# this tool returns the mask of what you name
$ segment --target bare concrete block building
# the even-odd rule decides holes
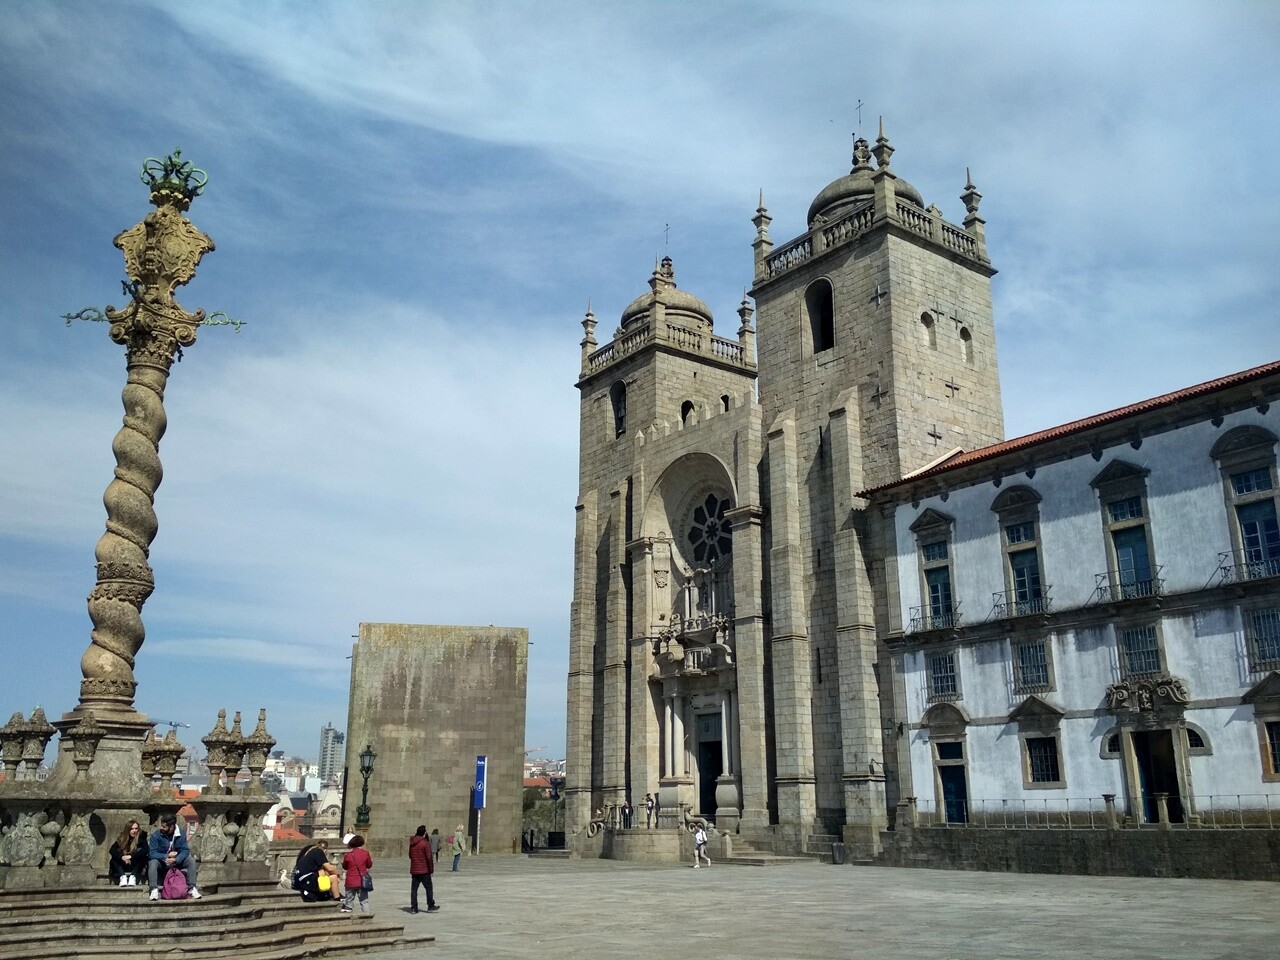
[[[420,823],[447,835],[462,823],[484,853],[509,853],[518,848],[521,825],[528,640],[528,628],[361,623],[353,654],[346,760],[348,776],[346,824],[351,829],[363,797],[359,755],[368,744],[377,753],[367,792],[370,826],[363,829],[373,856],[405,856],[407,838]],[[477,826],[472,801],[477,755],[488,757],[487,802]]]

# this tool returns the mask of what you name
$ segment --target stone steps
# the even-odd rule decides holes
[[[303,903],[297,895],[268,882],[242,883],[203,888],[201,900],[149,902],[146,887],[116,888],[101,886],[0,892],[0,960],[52,960],[63,956],[93,960],[171,960],[175,955],[205,960],[224,957],[240,960],[290,960],[423,945],[433,942],[434,936],[405,934],[403,925],[368,915],[339,913],[336,903]]]

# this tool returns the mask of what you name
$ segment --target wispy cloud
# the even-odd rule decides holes
[[[242,334],[207,329],[171,376],[153,564],[157,578],[139,670],[146,708],[173,719],[230,705],[277,705],[272,727],[288,750],[313,751],[317,726],[345,714],[345,656],[360,619],[530,625],[530,740],[561,743],[577,431],[578,318],[591,296],[606,336],[669,238],[681,285],[707,301],[725,326],[751,278],[749,218],[763,186],[779,242],[799,232],[811,197],[847,169],[851,129],[873,137],[881,113],[896,148],[892,166],[955,220],[966,165],[985,195],[1008,430],[1020,433],[1276,358],[1280,193],[1271,169],[1280,134],[1265,112],[1280,92],[1280,7],[1250,3],[709,3],[687,4],[358,3],[260,4],[231,0],[205,7],[158,2],[5,4],[0,15],[0,120],[9,138],[0,157],[2,323],[0,462],[0,636],[15,653],[0,681],[0,699],[69,700],[88,627],[84,606],[120,413],[123,353],[96,324],[60,327],[58,313],[119,300],[120,260],[109,239],[145,212],[136,168],[143,157],[181,146],[212,178],[190,216],[219,243],[180,300],[249,320]]]

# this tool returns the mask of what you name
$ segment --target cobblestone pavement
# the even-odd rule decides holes
[[[408,951],[368,954],[377,959],[497,960],[501,958],[710,958],[908,960],[1013,960],[1017,958],[1159,958],[1163,960],[1276,960],[1280,957],[1280,884],[1207,880],[1107,878],[797,864],[762,867],[715,865],[711,868],[488,856],[464,858],[460,873],[437,873],[435,891],[441,912],[408,915],[408,861],[381,861],[370,905],[438,938],[434,944]]]

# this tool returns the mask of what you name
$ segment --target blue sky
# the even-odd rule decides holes
[[[188,216],[218,243],[179,300],[246,320],[244,330],[205,329],[170,377],[153,563],[158,589],[145,608],[138,706],[153,717],[192,724],[182,738],[194,747],[221,708],[266,708],[281,749],[314,756],[324,722],[345,723],[350,639],[361,621],[523,625],[532,631],[527,744],[562,755],[576,468],[579,322],[590,297],[605,339],[665,248],[675,260],[679,284],[709,303],[728,337],[751,270],[752,214],[762,187],[779,244],[800,232],[811,197],[849,168],[850,132],[884,114],[896,171],[958,223],[966,165],[985,198],[1008,434],[1017,435],[1279,358],[1280,8],[1268,3],[690,3],[10,2],[0,5],[0,290],[0,642],[0,709],[61,713],[74,705],[90,626],[86,610],[124,378],[124,355],[98,324],[63,325],[61,313],[121,302],[122,259],[110,239],[147,213],[140,163],[178,147],[211,178]]]

